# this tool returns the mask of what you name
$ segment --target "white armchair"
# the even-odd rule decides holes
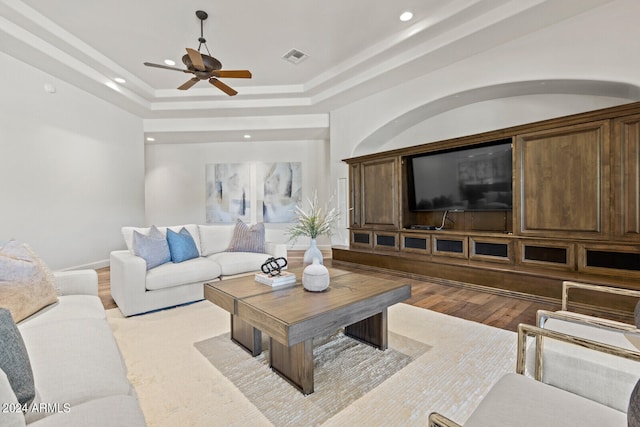
[[[637,406],[640,398],[637,386],[628,398],[631,417],[628,424],[627,410],[621,411],[561,389],[544,383],[524,375],[526,362],[528,336],[535,336],[539,343],[548,340],[558,341],[581,348],[599,352],[627,360],[640,365],[640,351],[623,349],[594,341],[528,325],[518,325],[518,347],[516,373],[506,374],[494,385],[465,423],[463,427],[501,427],[512,426],[525,427],[530,426],[597,427],[636,426]],[[462,427],[461,425],[434,411],[429,417],[429,427]],[[535,365],[541,365],[544,354],[543,346],[538,346],[539,351],[535,353]]]
[[[545,348],[545,364],[535,369],[530,364],[529,371],[544,382],[572,392],[622,411],[626,410],[629,395],[640,376],[640,368],[638,364],[610,356],[573,348],[562,343],[550,342]],[[634,351],[640,350],[640,330],[635,325],[568,311],[569,305],[570,290],[577,289],[635,297],[640,297],[640,291],[620,288],[572,282],[563,282],[562,310],[557,312],[539,311],[537,315],[537,325],[542,328],[576,336]],[[536,345],[530,345],[529,353],[534,352]],[[590,372],[590,376],[585,376],[583,372]]]

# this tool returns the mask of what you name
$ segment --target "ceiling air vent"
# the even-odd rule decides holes
[[[308,57],[309,55],[306,54],[296,49],[292,49],[285,53],[282,57],[282,58],[294,64],[297,64]]]

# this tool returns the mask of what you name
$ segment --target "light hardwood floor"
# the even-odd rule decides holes
[[[367,274],[405,282],[412,286],[412,297],[405,302],[419,307],[508,330],[515,331],[519,323],[525,323],[534,324],[537,309],[551,310],[558,310],[560,306],[559,302],[555,304],[528,299],[516,298],[478,290],[432,282],[422,278],[409,278],[390,272],[384,272],[369,270],[364,270],[355,266],[335,262],[335,266],[339,268],[363,272]],[[99,295],[106,310],[117,306],[110,294],[110,283],[109,268],[98,269]],[[303,265],[300,257],[290,257],[289,262],[292,267]],[[330,267],[332,259],[325,259],[325,264]]]

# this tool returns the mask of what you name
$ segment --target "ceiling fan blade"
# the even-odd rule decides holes
[[[191,71],[189,70],[182,69],[175,67],[168,66],[164,65],[145,62],[144,65],[146,66],[160,68],[172,70],[179,71],[187,73],[191,73]]]
[[[212,76],[223,78],[250,78],[253,76],[249,70],[218,70],[211,72]]]
[[[195,50],[190,48],[186,48],[189,58],[191,61],[195,69],[199,71],[206,71],[202,56],[199,52]]]
[[[199,79],[196,77],[194,77],[183,84],[176,89],[182,90],[186,90],[190,88],[197,83],[200,79]]]
[[[214,78],[210,78],[209,81],[210,83],[224,92],[230,96],[233,96],[239,93],[224,83]]]

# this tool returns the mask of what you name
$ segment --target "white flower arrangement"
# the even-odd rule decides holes
[[[322,235],[332,236],[332,227],[339,217],[339,212],[334,208],[329,210],[326,206],[324,210],[320,208],[317,198],[317,191],[314,191],[313,199],[307,199],[310,209],[306,211],[297,204],[294,210],[298,219],[297,223],[293,225],[287,230],[287,234],[290,236],[289,240],[296,241],[299,237],[304,236],[314,239]]]

